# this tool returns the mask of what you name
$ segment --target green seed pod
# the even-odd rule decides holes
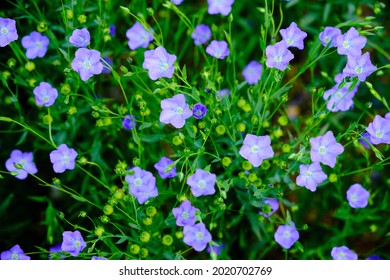
[[[168,235],[165,235],[162,240],[162,243],[167,246],[168,246],[172,245],[173,241],[173,240],[172,236]]]
[[[146,243],[150,241],[150,237],[151,237],[150,233],[149,233],[145,231],[143,233],[142,231],[139,237],[141,242]]]

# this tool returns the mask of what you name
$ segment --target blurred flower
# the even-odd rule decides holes
[[[390,144],[390,118],[383,118],[379,115],[376,115],[373,122],[369,124],[366,130],[369,133],[371,142],[376,145],[379,144]]]
[[[53,165],[53,170],[57,173],[62,173],[66,170],[73,170],[75,167],[75,160],[78,154],[74,149],[70,148],[65,144],[61,144],[58,148],[50,153],[50,160]]]
[[[112,73],[111,72],[111,71],[106,65],[102,63],[103,65],[103,69],[101,73],[108,74]],[[109,65],[112,67],[113,65],[113,61],[108,57],[103,57],[102,59]]]
[[[173,125],[176,128],[183,128],[186,119],[191,117],[193,113],[189,108],[189,106],[186,102],[184,94],[177,94],[171,98],[165,99],[161,101],[161,105],[162,111],[159,118],[160,122]]]
[[[109,260],[107,258],[103,257],[94,256],[90,259],[93,260]]]
[[[247,134],[243,142],[243,145],[240,150],[239,153],[242,157],[246,159],[255,167],[260,166],[263,160],[268,158],[272,158],[274,154],[273,150],[270,144],[271,143],[269,135],[263,136],[258,136],[251,134]]]
[[[370,143],[372,145],[373,143],[371,142],[370,135],[368,132],[364,132],[366,133],[362,133],[360,138],[359,141],[365,148],[369,149],[371,147],[367,144]]]
[[[116,35],[116,26],[113,24],[112,23],[109,27],[110,36],[113,37]]]
[[[47,51],[48,46],[50,42],[49,38],[45,36],[40,34],[39,32],[34,31],[31,33],[23,37],[21,42],[23,47],[26,49],[26,57],[29,59],[34,59],[38,57],[40,58],[44,57]]]
[[[180,5],[184,0],[172,0],[172,2],[176,5]]]
[[[84,48],[79,48],[76,52],[73,60],[71,64],[72,69],[79,73],[80,77],[83,81],[87,81],[91,76],[99,74],[103,71],[103,65],[100,61],[100,52],[95,50],[91,50]]]
[[[16,21],[12,19],[6,18],[1,18],[0,16],[0,47],[4,47],[6,46],[13,41],[17,40],[18,36],[16,26]]]
[[[377,70],[377,67],[372,64],[370,60],[370,53],[366,53],[360,56],[348,56],[347,64],[343,70],[343,72],[345,75],[353,77],[353,76],[357,76],[359,80],[361,82],[365,81],[367,77],[375,71]]]
[[[61,243],[58,244],[49,248],[50,255],[49,253],[48,257],[50,260],[54,260],[61,259],[61,260],[66,259],[66,256],[62,250],[61,245],[63,244]]]
[[[197,45],[201,45],[207,43],[208,41],[211,37],[211,32],[210,27],[204,24],[200,24],[198,25],[197,25],[191,35],[192,39],[194,40],[194,44]]]
[[[225,248],[225,244],[223,243],[221,243],[217,245],[213,244],[209,244],[206,249],[206,250],[209,254],[214,253],[215,253],[216,256],[220,255],[222,249],[223,250]]]
[[[184,226],[183,234],[184,234],[183,242],[188,245],[193,247],[197,252],[203,251],[206,247],[208,242],[210,242],[212,238],[210,233],[206,228],[205,224],[201,223],[199,223],[195,225],[188,225]]]
[[[84,48],[88,46],[90,43],[90,34],[86,27],[82,29],[75,29],[72,33],[71,38],[70,36],[69,41],[73,46],[77,47],[81,47]]]
[[[288,28],[279,30],[282,37],[282,42],[285,43],[286,47],[295,47],[301,50],[303,50],[304,46],[304,40],[307,36],[307,33],[299,29],[296,23],[292,22]]]
[[[225,16],[229,14],[231,11],[234,0],[207,0],[208,2],[208,13],[211,14],[221,14]]]
[[[261,77],[263,68],[261,64],[259,62],[255,61],[252,61],[248,63],[243,70],[242,75],[243,73],[244,78],[248,84],[253,85],[258,83]]]
[[[337,40],[337,50],[339,54],[346,55],[360,56],[362,48],[365,46],[366,42],[367,41],[365,37],[359,35],[358,31],[353,27],[351,27],[346,33],[338,36],[337,37],[336,42]]]
[[[223,99],[223,98],[228,97],[231,95],[231,91],[228,89],[220,89],[222,90],[217,90],[216,98],[217,97]]]
[[[372,255],[366,258],[366,260],[383,260],[383,258],[378,255],[374,255],[376,254]]]
[[[272,68],[276,68],[282,71],[284,71],[287,67],[289,63],[294,57],[294,56],[287,48],[284,42],[279,42],[275,44],[270,46],[267,46],[266,50],[266,54],[267,58],[266,63],[267,67]]]
[[[173,208],[172,211],[173,214],[176,219],[176,225],[179,226],[194,225],[195,223],[195,214],[198,209],[192,206],[189,200],[184,200],[178,208]]]
[[[313,162],[320,162],[333,168],[336,162],[336,157],[344,151],[344,147],[341,144],[337,143],[332,131],[328,131],[322,136],[316,137],[310,139],[311,149],[310,157]]]
[[[331,251],[331,255],[334,261],[335,260],[357,260],[358,256],[355,252],[351,251],[348,247],[344,246],[340,246],[342,247],[333,247]]]
[[[193,117],[197,119],[201,119],[206,115],[207,111],[207,110],[206,106],[201,103],[199,103],[194,105],[192,110],[193,114]]]
[[[280,225],[277,229],[274,235],[274,238],[277,243],[281,246],[286,249],[290,249],[293,245],[299,238],[299,232],[296,230],[294,222],[290,221],[290,225]]]
[[[341,30],[339,28],[329,27],[325,27],[325,29],[319,34],[319,38],[323,46],[327,46],[329,42],[331,42],[329,46],[330,47],[337,47],[337,37],[342,34]]]
[[[130,115],[128,114],[126,115],[125,115],[122,121],[122,125],[124,129],[128,130],[132,130],[136,125],[136,120],[134,115]]]
[[[83,238],[81,234],[78,230],[77,230],[73,232],[69,231],[65,231],[62,233],[63,239],[61,246],[62,251],[70,253],[72,256],[77,257],[82,250],[86,247],[86,243]]]
[[[142,204],[146,202],[150,198],[158,196],[158,190],[156,186],[156,180],[152,173],[144,170],[138,167],[131,168],[134,173],[131,175],[126,175],[125,178],[126,181],[129,185],[129,193],[136,197],[139,203]]]
[[[201,169],[196,169],[195,173],[187,178],[187,183],[191,188],[192,194],[196,197],[207,195],[211,195],[215,193],[215,189],[216,175],[208,172]]]
[[[150,42],[153,41],[152,30],[147,30],[143,27],[141,23],[137,22],[128,30],[127,29],[126,36],[128,39],[128,45],[131,50],[134,50],[141,47],[146,48],[147,48]]]
[[[156,80],[163,77],[172,78],[174,71],[174,63],[176,60],[176,56],[170,54],[166,51],[164,47],[160,46],[153,50],[149,50],[145,51],[144,56],[145,58],[142,67],[147,70],[148,70],[149,79]]]
[[[321,183],[326,180],[327,176],[322,170],[322,169],[319,162],[314,162],[314,163],[307,165],[301,165],[299,166],[300,170],[300,175],[297,176],[296,180],[296,184],[299,186],[303,186],[312,191],[313,192],[315,191],[317,186]]]
[[[262,211],[259,212],[259,214],[267,218],[268,218],[276,212],[279,208],[279,203],[277,199],[263,199],[262,201],[264,204],[263,208],[262,206]],[[263,212],[267,207],[270,210],[266,212]]]
[[[7,251],[3,251],[1,254],[1,260],[30,260],[31,258],[29,256],[25,255],[23,251],[18,244],[15,244],[11,249]]]
[[[172,160],[164,156],[153,166],[157,169],[157,170],[161,178],[165,179],[168,178],[172,178],[176,176],[177,175],[176,170],[176,166],[174,166],[170,169],[169,169],[173,162]]]
[[[347,199],[349,203],[352,208],[364,208],[367,206],[369,197],[370,197],[370,193],[364,188],[359,184],[354,184],[350,186],[350,187],[347,191]]]
[[[213,40],[208,46],[206,49],[206,53],[213,57],[217,58],[218,59],[223,59],[228,56],[230,52],[229,51],[227,42],[223,41],[221,41]]]
[[[42,106],[49,107],[54,104],[55,101],[58,95],[58,91],[49,84],[45,82],[41,82],[33,91],[34,93],[36,102],[38,106]]]
[[[33,161],[33,153],[31,152],[20,152],[22,151],[16,149],[11,152],[10,157],[6,162],[5,164],[6,168],[9,172],[14,172],[18,175],[14,176],[18,179],[22,180],[27,178],[28,174],[36,174],[38,171],[36,166],[34,162]]]

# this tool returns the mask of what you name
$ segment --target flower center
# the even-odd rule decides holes
[[[350,47],[350,43],[348,41],[344,41],[343,44],[344,48],[349,48]]]
[[[319,153],[323,155],[326,153],[326,148],[324,146],[320,146],[319,149]]]
[[[85,61],[83,65],[85,69],[89,69],[91,67],[91,63],[89,61]]]
[[[63,162],[68,163],[69,161],[69,156],[68,155],[64,155],[63,158]]]
[[[202,240],[204,238],[204,234],[201,232],[197,232],[195,237],[196,237],[197,240]]]
[[[74,244],[76,248],[80,247],[81,244],[80,241],[76,241]]]
[[[353,195],[351,197],[351,201],[355,202],[357,198],[355,197],[357,196]]]
[[[181,115],[183,112],[183,108],[179,107],[178,107],[174,109],[174,112],[179,115]]]
[[[24,168],[25,164],[26,165],[26,160],[22,160],[17,163],[21,165],[21,169]]]
[[[312,173],[313,172],[307,171],[306,171],[305,175],[307,178],[311,177]]]
[[[168,63],[163,63],[162,68],[163,70],[167,70],[169,67]]]
[[[8,33],[8,29],[6,27],[2,27],[4,28],[1,28],[1,34],[6,35]]]
[[[276,56],[275,57],[275,62],[276,62],[280,63],[282,60],[282,56],[278,55]]]
[[[255,145],[251,147],[251,151],[252,153],[256,153],[259,152],[260,148],[256,145]]]
[[[199,110],[196,110],[195,114],[198,116],[202,116],[203,113],[202,110],[198,109]]]
[[[342,258],[340,259],[344,258],[344,253],[343,252],[339,252],[338,254],[339,258]]]
[[[198,187],[198,188],[202,189],[205,188],[206,184],[207,183],[203,180],[200,180],[197,185]]]
[[[357,66],[355,69],[355,71],[357,74],[361,74],[363,71],[362,67],[361,66]]]
[[[42,47],[42,43],[40,42],[36,42],[36,47],[41,48]]]
[[[14,253],[11,255],[11,259],[14,260],[18,260],[19,258],[18,254]]]
[[[181,217],[184,219],[188,219],[189,215],[187,211],[183,211],[185,212],[182,212]]]
[[[287,39],[287,43],[288,45],[292,45],[293,43],[291,39]]]
[[[48,96],[44,96],[43,99],[44,102],[48,102],[49,101],[49,97]]]
[[[383,134],[384,133],[380,130],[375,133],[375,134],[377,138],[382,138]]]
[[[138,177],[134,180],[133,184],[134,182],[134,185],[138,187],[142,185],[142,179]]]
[[[287,232],[284,232],[284,237],[286,238],[290,238],[291,234],[289,231],[285,231]]]
[[[327,35],[324,39],[325,44],[326,43],[329,43],[330,39]]]

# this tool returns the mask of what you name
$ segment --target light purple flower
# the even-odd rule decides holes
[[[255,167],[260,166],[263,160],[268,158],[272,158],[274,154],[273,150],[270,144],[271,142],[269,135],[263,136],[258,136],[251,134],[247,134],[243,142],[243,145],[240,150],[239,153],[242,157],[246,159]]]
[[[207,43],[208,41],[211,37],[211,31],[210,27],[204,24],[201,24],[197,25],[191,35],[192,39],[194,40],[194,44],[197,45],[201,45]]]
[[[50,42],[49,38],[45,36],[40,34],[39,32],[34,31],[31,33],[23,37],[21,42],[23,47],[26,49],[26,57],[29,59],[34,59],[38,57],[40,58],[44,57],[47,51],[48,46]]]
[[[259,214],[267,218],[274,214],[279,208],[279,203],[277,199],[263,199],[262,201],[264,205],[262,209],[263,210],[259,212]],[[264,207],[269,207],[269,211],[265,213],[264,211]]]
[[[279,30],[282,37],[282,42],[285,43],[286,47],[295,47],[301,50],[304,48],[304,40],[307,36],[307,33],[298,28],[297,24],[293,21],[288,28]]]
[[[212,240],[211,234],[210,233],[207,229],[204,223],[199,223],[195,225],[188,225],[184,226],[183,233],[184,235],[183,242],[188,245],[193,247],[195,250],[199,252],[204,250],[209,242]]]
[[[90,34],[86,27],[81,29],[75,29],[72,33],[71,38],[70,36],[69,41],[73,46],[77,47],[81,47],[84,48],[88,46],[90,43]]]
[[[158,190],[156,186],[156,180],[152,173],[148,171],[143,170],[137,167],[132,168],[133,174],[131,175],[125,175],[125,179],[129,185],[129,193],[136,197],[139,203],[139,204],[143,204],[150,198],[158,196]]]
[[[293,245],[299,238],[299,233],[296,229],[294,222],[290,222],[290,225],[280,225],[277,229],[274,235],[274,238],[277,243],[281,246],[286,249],[290,249]]]
[[[261,77],[263,68],[261,64],[259,62],[255,61],[250,61],[245,67],[242,73],[244,77],[244,78],[248,84],[253,85],[258,83]]]
[[[286,45],[282,42],[279,42],[275,44],[270,46],[267,46],[266,51],[267,60],[266,61],[266,66],[270,68],[276,68],[282,71],[284,71],[287,67],[289,63],[294,57],[294,55],[287,49]]]
[[[102,73],[105,74],[110,74],[111,72],[110,67],[109,69],[107,65],[105,64],[108,64],[111,68],[113,65],[113,61],[108,57],[104,57],[102,58],[105,63],[101,63],[103,64],[103,68]]]
[[[337,37],[336,42],[337,40],[337,50],[339,54],[346,55],[360,56],[362,48],[365,46],[367,39],[364,37],[359,35],[358,31],[353,27],[351,27],[346,33],[338,36]]]
[[[359,143],[361,143],[364,147],[368,149],[370,148],[369,144],[373,145],[372,141],[371,143],[370,134],[368,132],[364,132],[363,134],[362,132],[360,139],[359,138]]]
[[[225,16],[227,16],[231,11],[234,0],[207,0],[208,2],[208,13],[211,14],[221,14]]]
[[[386,119],[390,119],[390,112],[386,114],[384,118]]]
[[[173,208],[172,211],[173,214],[176,219],[176,225],[179,226],[185,226],[190,225],[190,226],[195,224],[196,212],[200,210],[192,206],[189,200],[184,200],[178,208]]]
[[[31,152],[20,152],[22,151],[16,149],[11,152],[10,157],[6,162],[5,164],[6,168],[9,172],[13,172],[17,174],[15,177],[18,179],[22,180],[27,178],[28,174],[36,174],[38,171],[36,166],[34,162],[33,161],[33,153]]]
[[[15,244],[11,249],[7,251],[3,251],[1,254],[1,260],[30,260],[31,258],[29,256],[25,255],[23,251],[18,244]]]
[[[136,120],[134,115],[130,115],[128,114],[126,115],[125,115],[122,121],[122,125],[124,129],[128,130],[132,130],[136,125]]]
[[[17,40],[18,36],[16,26],[16,21],[12,19],[6,18],[1,18],[0,16],[0,47],[4,47],[6,46],[13,41]]]
[[[336,85],[330,89],[325,91],[323,97],[324,99],[327,103],[327,109],[332,112],[343,111],[348,111],[353,106],[354,102],[353,103],[353,98],[357,90],[358,89],[350,91],[349,91],[348,87],[345,85],[341,88],[338,87],[338,85]]]
[[[103,69],[103,65],[100,60],[100,52],[96,50],[91,50],[84,48],[79,48],[76,52],[73,60],[71,64],[72,69],[79,73],[80,77],[83,81],[87,81],[91,77],[98,74],[102,73]]]
[[[365,81],[367,77],[375,71],[377,70],[377,67],[372,64],[370,60],[370,53],[366,53],[360,56],[348,56],[347,66],[343,69],[343,73],[348,76],[357,76],[359,80],[361,82]]]
[[[331,255],[334,261],[335,260],[356,260],[358,259],[358,255],[354,252],[349,249],[349,248],[345,246],[340,246],[342,247],[333,247],[331,251]]]
[[[174,71],[174,63],[176,60],[176,56],[170,54],[166,51],[164,47],[160,46],[155,49],[156,50],[151,50],[145,51],[144,56],[145,58],[142,67],[147,70],[148,70],[149,79],[156,80],[163,77],[172,78]]]
[[[184,0],[172,0],[172,2],[176,5],[180,5]]]
[[[65,231],[62,233],[63,239],[61,246],[62,251],[70,253],[72,256],[77,257],[82,250],[86,247],[86,243],[83,238],[81,234],[78,230],[77,230],[73,232],[69,231]]]
[[[153,166],[157,169],[157,170],[161,178],[165,179],[168,178],[172,178],[176,176],[177,175],[176,171],[176,167],[175,165],[171,166],[174,162],[170,159],[164,156]]]
[[[48,258],[51,260],[62,260],[66,259],[66,254],[63,252],[61,247],[62,243],[59,243],[49,248],[50,255],[49,253]]]
[[[217,256],[221,254],[221,249],[222,251],[225,247],[225,244],[223,243],[218,243],[220,244],[215,245],[217,244],[209,244],[206,249],[206,250],[209,254],[213,253]]]
[[[350,187],[347,191],[347,199],[349,203],[352,208],[364,208],[367,206],[369,197],[370,197],[370,194],[362,185],[358,184],[354,184],[350,186]]]
[[[171,98],[165,99],[161,101],[161,105],[162,111],[159,118],[160,122],[167,124],[172,124],[176,128],[183,128],[186,119],[191,117],[193,113],[190,109],[188,104],[186,102],[184,94],[177,94]]]
[[[314,162],[314,163],[307,165],[301,165],[299,166],[300,170],[300,175],[297,176],[296,180],[296,184],[299,186],[303,186],[312,191],[312,192],[316,191],[316,189],[318,185],[326,180],[327,176],[322,170],[321,166],[319,162]]]
[[[227,42],[223,41],[221,41],[213,40],[206,49],[206,53],[218,59],[222,59],[226,58],[229,54],[230,53],[229,51]]]
[[[199,103],[194,105],[192,111],[193,113],[193,117],[197,119],[201,119],[206,115],[207,111],[207,109],[205,105],[201,103]]]
[[[329,27],[325,27],[325,29],[319,34],[319,38],[324,47],[325,47],[330,43],[329,47],[337,47],[337,37],[342,34],[341,30],[339,28]]]
[[[93,260],[109,260],[107,258],[103,257],[94,256],[90,259]]]
[[[55,101],[58,96],[58,91],[49,84],[45,82],[41,82],[33,91],[34,95],[35,95],[35,99],[38,106],[42,106],[49,107],[54,104]]]
[[[187,183],[190,187],[193,195],[196,197],[208,195],[211,195],[215,193],[215,189],[216,175],[208,172],[201,169],[196,169],[195,173],[187,178]]]
[[[116,35],[116,26],[113,24],[112,23],[109,27],[110,36],[113,37]]]
[[[222,99],[226,97],[229,97],[231,95],[231,91],[230,90],[226,88],[226,89],[217,90],[216,97]]]
[[[66,170],[73,170],[75,167],[75,160],[78,154],[73,148],[69,148],[66,144],[61,144],[58,148],[50,153],[50,160],[53,165],[53,170],[57,173],[62,173]]]
[[[390,118],[384,118],[379,115],[376,115],[372,123],[369,124],[366,130],[369,133],[371,142],[376,145],[381,144],[390,144]]]
[[[344,148],[341,144],[337,143],[332,131],[328,131],[322,136],[315,137],[310,139],[311,149],[310,157],[313,162],[320,162],[333,168],[336,162],[336,157],[344,152]]]
[[[135,50],[140,47],[147,48],[149,44],[153,41],[152,30],[147,30],[143,27],[141,23],[137,22],[128,30],[127,29],[126,36],[128,39],[128,45],[131,50]]]

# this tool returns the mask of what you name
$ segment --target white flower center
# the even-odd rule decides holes
[[[344,258],[344,253],[343,252],[339,252],[338,254],[339,258]]]
[[[5,35],[8,34],[9,30],[5,27],[4,27],[2,28],[1,29],[1,34]]]
[[[181,217],[184,219],[188,219],[189,215],[187,211],[183,211],[185,212],[182,212]]]
[[[293,43],[291,39],[287,39],[287,43],[288,45],[292,45]]]
[[[40,42],[36,42],[36,47],[41,48],[42,47],[42,43]]]
[[[319,148],[319,152],[322,156],[323,155],[326,153],[326,148],[324,146],[320,146]]]
[[[18,254],[14,253],[11,255],[11,259],[14,260],[18,260],[19,258]]]
[[[278,63],[282,61],[282,56],[278,55],[275,57],[275,62],[279,62]]]
[[[257,145],[255,145],[251,147],[251,152],[254,153],[258,153],[260,149]]]
[[[287,238],[288,238],[292,235],[291,234],[289,231],[285,231],[284,233],[284,237]]]
[[[313,172],[307,171],[306,171],[305,175],[307,178],[311,177],[312,173]]]
[[[49,100],[49,96],[44,96],[43,99],[44,102],[48,102]]]
[[[204,234],[201,232],[197,232],[195,237],[196,237],[197,240],[202,240],[204,238]]]
[[[167,70],[169,67],[168,63],[164,63],[163,62],[162,67],[163,70]]]
[[[329,43],[330,39],[327,35],[324,39],[325,44],[326,43]]]
[[[350,47],[350,43],[348,41],[344,41],[343,44],[344,48],[349,48]]]
[[[83,64],[83,65],[85,69],[89,69],[91,67],[91,63],[89,61],[85,61]]]
[[[357,199],[355,195],[352,195],[351,197],[351,201],[355,202]]]
[[[377,138],[382,138],[383,136],[383,132],[380,130],[376,132],[375,135]]]
[[[68,163],[69,161],[69,156],[68,155],[64,155],[63,158],[63,162]]]
[[[363,71],[362,67],[361,66],[357,66],[355,69],[355,71],[357,74],[361,74]]]
[[[200,180],[197,185],[198,187],[198,188],[202,189],[206,187],[206,182],[204,180]]]
[[[76,248],[80,247],[81,244],[80,241],[76,241],[74,244]]]
[[[137,177],[134,181],[134,183],[133,181],[134,185],[138,187],[142,185],[142,183],[143,183],[141,178]]]
[[[174,112],[179,115],[181,115],[183,112],[183,108],[179,107],[178,107],[174,109]]]

